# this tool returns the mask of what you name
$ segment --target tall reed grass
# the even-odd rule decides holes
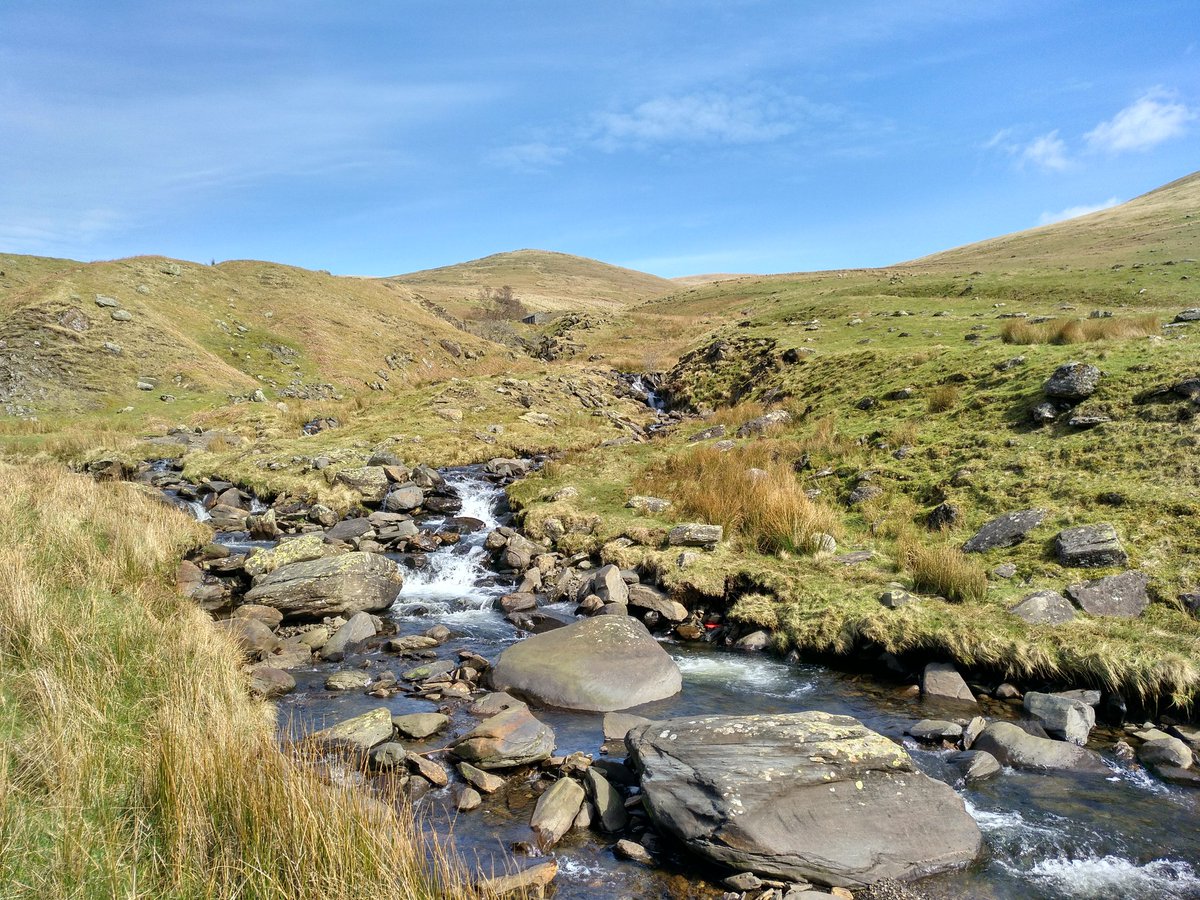
[[[1134,317],[1115,317],[1079,320],[1058,318],[1036,323],[1016,319],[1007,321],[1001,329],[1001,338],[1005,343],[1022,345],[1049,344],[1067,345],[1107,340],[1117,340],[1137,338],[1161,333],[1161,321],[1151,314]]]

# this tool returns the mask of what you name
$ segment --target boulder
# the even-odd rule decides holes
[[[1026,711],[1053,737],[1081,746],[1086,744],[1091,731],[1095,726],[1095,713],[1093,707],[1077,699],[1066,696],[1030,691],[1025,694],[1023,703]]]
[[[1099,755],[1091,751],[1070,743],[1032,735],[1011,722],[994,722],[987,727],[975,742],[973,749],[990,753],[1001,764],[1015,768],[1048,771],[1059,770],[1073,770],[1103,772],[1108,771]]]
[[[953,665],[948,663],[930,663],[924,668],[921,684],[921,693],[923,697],[976,704],[976,699],[969,687]]]
[[[1098,387],[1102,374],[1096,366],[1077,362],[1071,362],[1058,367],[1043,386],[1043,392],[1047,397],[1074,402],[1082,401],[1093,394]]]
[[[492,673],[493,686],[498,690],[514,692],[555,707],[595,711],[614,711],[673,696],[682,688],[679,668],[640,621],[624,616],[602,616],[585,620],[528,638],[504,650]]]
[[[557,874],[558,864],[556,860],[551,860],[530,867],[512,874],[479,879],[476,887],[483,896],[500,898],[515,895],[522,897],[544,895],[545,890],[553,881]]]
[[[231,618],[243,618],[254,619],[272,629],[278,627],[282,620],[282,615],[278,610],[258,604],[244,604],[235,609],[231,614]]]
[[[495,458],[490,460],[485,464],[484,469],[487,474],[504,479],[513,479],[523,477],[528,474],[532,465],[532,461],[528,459],[504,458]]]
[[[715,547],[723,538],[723,526],[698,523],[685,523],[673,527],[668,535],[668,545],[673,546],[684,546]]]
[[[363,690],[368,687],[371,681],[371,677],[367,672],[360,670],[347,670],[333,673],[325,680],[324,685],[327,690],[338,692],[348,691]]]
[[[663,620],[670,623],[677,623],[685,621],[688,617],[688,611],[686,607],[677,601],[673,600],[664,593],[653,587],[647,585],[635,584],[628,587],[628,606],[640,615],[646,612],[654,612]]]
[[[450,720],[446,715],[439,713],[413,713],[393,716],[393,725],[400,736],[413,740],[423,740],[437,733],[447,726]]]
[[[1128,560],[1128,555],[1121,544],[1115,528],[1110,524],[1103,524],[1081,526],[1065,529],[1056,536],[1054,548],[1057,558],[1063,566],[1074,567],[1097,568],[1109,566],[1124,565]]]
[[[394,513],[401,512],[408,512],[418,508],[423,504],[425,498],[422,489],[411,483],[396,486],[385,496],[380,507],[385,511]]]
[[[926,719],[917,722],[907,728],[907,733],[918,741],[938,743],[944,740],[956,741],[963,736],[963,727],[955,723],[943,720],[934,720]]]
[[[260,666],[254,668],[250,675],[250,694],[259,699],[267,700],[272,699],[288,694],[296,688],[296,683],[294,679],[288,672],[267,666]]]
[[[553,751],[555,739],[553,731],[533,716],[526,705],[522,704],[496,713],[454,742],[450,750],[456,758],[485,770],[513,767],[547,759]]]
[[[558,780],[539,797],[532,816],[530,824],[536,836],[538,846],[543,852],[553,846],[569,831],[585,800],[584,788],[572,778],[564,777]]]
[[[1040,524],[1047,512],[1043,509],[1027,509],[1004,514],[993,519],[980,528],[978,532],[963,545],[963,551],[968,553],[981,552],[1012,547],[1023,541],[1029,533]]]
[[[1059,625],[1075,619],[1075,609],[1065,597],[1053,590],[1040,590],[1029,595],[1019,603],[1011,608],[1011,613],[1029,624],[1042,625]]]
[[[629,596],[629,589],[617,566],[609,564],[598,569],[593,576],[591,583],[591,592],[597,596],[606,603],[627,603]]]
[[[259,620],[251,618],[232,618],[215,623],[216,628],[227,633],[235,641],[239,648],[247,657],[256,660],[272,653],[279,645],[279,640],[269,627]]]
[[[359,612],[351,616],[324,644],[318,653],[324,660],[336,662],[344,659],[346,652],[377,633],[374,618],[366,612]]]
[[[1187,323],[1200,321],[1200,308],[1187,308],[1178,313],[1174,319],[1174,323]]]
[[[373,553],[351,552],[341,555],[292,563],[280,567],[256,580],[256,584],[245,596],[245,600],[279,609],[286,616],[317,617],[387,609],[394,602],[403,584],[403,578],[397,565],[385,557]]]
[[[918,772],[904,749],[848,717],[813,711],[789,714],[739,717],[709,716],[655,722],[632,731],[627,738],[632,760],[641,777],[644,806],[657,827],[700,855],[730,868],[784,879],[859,888],[888,877],[912,879],[964,866],[976,858],[983,844],[979,829],[952,788]]]
[[[737,431],[737,437],[744,437],[760,435],[774,428],[787,424],[791,422],[791,416],[786,410],[774,410],[762,416],[753,419],[743,424]]]
[[[600,771],[590,766],[584,774],[589,796],[596,810],[600,829],[605,832],[612,833],[623,831],[628,823],[628,816],[622,798]]]
[[[460,762],[457,767],[460,774],[467,783],[480,792],[490,794],[496,792],[506,784],[505,778],[482,770],[465,762]]]
[[[380,707],[371,711],[351,718],[312,734],[311,739],[319,743],[335,749],[347,749],[365,753],[375,746],[391,739],[393,732],[391,712],[385,707]]]
[[[368,518],[358,517],[343,520],[335,524],[326,531],[324,539],[330,542],[351,542],[357,538],[361,538],[374,533],[374,525]]]
[[[382,501],[388,492],[390,483],[383,466],[376,465],[344,469],[338,472],[335,477],[335,481],[348,487],[357,492],[365,502],[378,503]]]
[[[1185,742],[1175,737],[1168,736],[1147,741],[1141,745],[1138,751],[1138,758],[1141,763],[1151,769],[1159,769],[1165,767],[1181,769],[1190,769],[1193,763],[1193,755],[1191,750]]]
[[[947,762],[953,766],[960,772],[967,783],[977,782],[994,776],[1002,772],[1002,767],[993,755],[985,751],[969,750],[950,754],[947,758]]]
[[[1144,573],[1135,570],[1069,586],[1066,592],[1082,609],[1092,615],[1128,618],[1135,618],[1141,615],[1150,603],[1147,589],[1149,578]]]
[[[326,544],[321,534],[309,534],[290,540],[284,541],[272,548],[258,549],[246,558],[243,567],[248,575],[255,577],[269,573],[280,567],[296,562],[318,559],[336,552],[333,548]]]
[[[658,515],[667,511],[672,505],[670,501],[660,498],[637,495],[630,498],[625,505],[626,508],[633,509],[644,515]]]

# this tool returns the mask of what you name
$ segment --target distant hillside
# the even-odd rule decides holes
[[[762,276],[749,273],[709,273],[703,274],[675,277],[670,280],[677,285],[692,286],[748,278],[757,278]]]
[[[493,255],[464,263],[395,276],[387,280],[410,288],[418,294],[460,315],[480,306],[478,296],[481,288],[496,289],[508,284],[525,307],[539,311],[616,310],[638,301],[672,292],[678,286],[668,279],[586,258],[555,252],[527,249]]]
[[[1177,180],[1118,206],[1065,221],[963,246],[915,260],[904,265],[913,267],[951,269],[976,268],[980,269],[1044,267],[1050,265],[1068,265],[1076,267],[1101,267],[1105,265],[1160,262],[1200,256],[1200,171]]]
[[[100,408],[112,405],[160,403],[164,394],[182,401],[215,394],[248,395],[261,388],[268,398],[315,397],[374,388],[382,389],[435,375],[453,374],[471,358],[501,349],[461,332],[421,307],[404,286],[380,280],[344,278],[266,262],[234,261],[211,267],[151,256],[87,264],[68,261],[0,254],[0,409],[21,413]]]

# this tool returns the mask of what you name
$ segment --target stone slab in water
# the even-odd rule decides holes
[[[640,621],[625,616],[599,616],[528,638],[507,648],[501,655],[492,674],[493,686],[553,707],[593,711],[615,711],[670,697],[679,692],[682,682],[680,670]]]
[[[403,578],[397,565],[385,557],[373,553],[352,552],[337,556],[292,563],[281,567],[259,579],[256,584],[245,596],[245,600],[279,609],[286,616],[317,617],[386,609],[394,602],[403,584]]]
[[[859,889],[885,878],[913,879],[967,865],[977,857],[983,843],[979,829],[952,788],[916,771],[908,754],[901,747],[850,717],[812,711],[792,714],[735,717],[717,716],[676,719],[652,723],[632,731],[627,738],[632,760],[640,773],[646,808],[658,828],[683,842],[691,851],[734,870]]]

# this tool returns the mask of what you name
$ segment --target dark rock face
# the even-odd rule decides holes
[[[1075,362],[1071,362],[1058,367],[1044,385],[1043,390],[1047,397],[1076,402],[1084,400],[1095,392],[1103,375],[1096,366]]]
[[[1072,567],[1098,568],[1108,566],[1124,565],[1129,557],[1121,544],[1115,528],[1110,524],[1102,523],[1095,525],[1082,526],[1066,529],[1059,533],[1055,540],[1055,553],[1062,565]]]
[[[1029,532],[1038,526],[1046,514],[1044,509],[1027,509],[1002,515],[988,522],[970,539],[963,546],[963,551],[968,553],[981,552],[1015,546],[1025,539]]]
[[[492,674],[493,685],[497,690],[514,692],[554,707],[596,711],[614,711],[669,697],[679,692],[682,683],[679,669],[641,622],[624,615],[606,615],[584,620],[528,638],[507,648],[501,655]]]
[[[681,840],[690,850],[728,867],[792,880],[858,888],[886,878],[912,879],[966,865],[977,856],[983,842],[978,827],[952,789],[917,772],[905,750],[849,717],[811,711],[784,715],[685,718],[652,723],[630,731],[626,741],[643,787],[646,808],[659,829]]]
[[[926,524],[929,529],[933,530],[950,529],[955,527],[961,519],[961,511],[959,507],[950,503],[942,503],[933,509],[926,517]]]
[[[1135,618],[1141,615],[1150,604],[1147,589],[1149,577],[1140,571],[1130,571],[1123,573],[1069,586],[1066,593],[1084,610],[1092,615]]]

